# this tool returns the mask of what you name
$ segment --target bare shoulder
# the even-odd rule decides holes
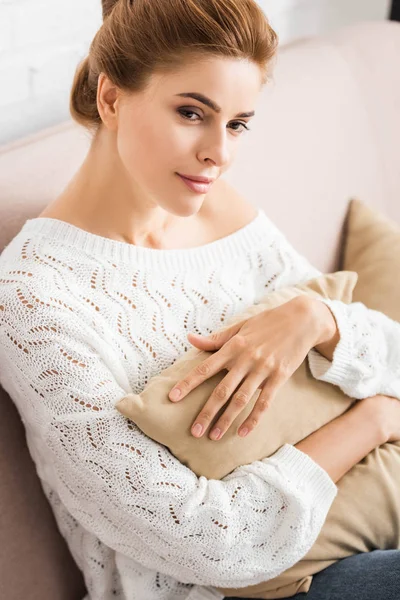
[[[209,199],[207,210],[207,217],[212,225],[218,227],[223,235],[228,235],[250,223],[258,215],[258,208],[245,199],[232,185],[225,180],[220,178],[213,185],[213,192]]]

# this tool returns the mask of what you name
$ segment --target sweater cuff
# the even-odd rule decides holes
[[[324,298],[319,300],[324,302],[330,309],[336,321],[340,336],[340,339],[335,348],[332,361],[330,361],[313,348],[309,352],[307,356],[309,365],[312,375],[316,379],[339,386],[353,381],[353,372],[351,368],[353,353],[353,335],[347,314],[348,305],[340,301],[327,299]]]
[[[326,471],[307,454],[290,444],[285,444],[272,455],[261,460],[273,465],[276,460],[278,470],[283,470],[290,479],[296,481],[298,487],[312,497],[314,504],[319,507],[324,514],[326,515],[338,491],[338,488]]]

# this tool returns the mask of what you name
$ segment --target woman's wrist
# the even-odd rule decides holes
[[[340,339],[340,334],[335,317],[329,307],[323,302],[316,298],[308,297],[308,304],[314,326],[315,334],[315,342],[313,347],[326,358],[332,362],[334,351]]]
[[[391,432],[393,425],[390,421],[392,416],[389,410],[389,405],[394,401],[398,402],[398,400],[384,395],[379,394],[359,401],[360,404],[365,413],[369,414],[369,418],[375,422],[380,440],[380,445],[388,442],[391,436]]]

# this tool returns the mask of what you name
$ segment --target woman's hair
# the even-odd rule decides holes
[[[99,74],[103,72],[115,86],[126,92],[139,92],[145,89],[152,74],[172,72],[183,65],[187,59],[197,60],[209,57],[224,57],[250,60],[260,68],[263,85],[268,81],[268,67],[278,45],[278,37],[256,0],[102,0],[103,14],[103,23],[91,43],[88,56],[80,62],[76,70],[70,96],[70,111],[74,120],[95,133],[102,122],[97,107],[97,91]]]

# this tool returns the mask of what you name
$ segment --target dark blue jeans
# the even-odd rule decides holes
[[[400,600],[400,550],[375,550],[371,552],[357,554],[341,560],[314,575],[310,590],[306,593],[300,593],[293,596],[289,600]],[[236,600],[236,598],[226,598],[224,600]]]

